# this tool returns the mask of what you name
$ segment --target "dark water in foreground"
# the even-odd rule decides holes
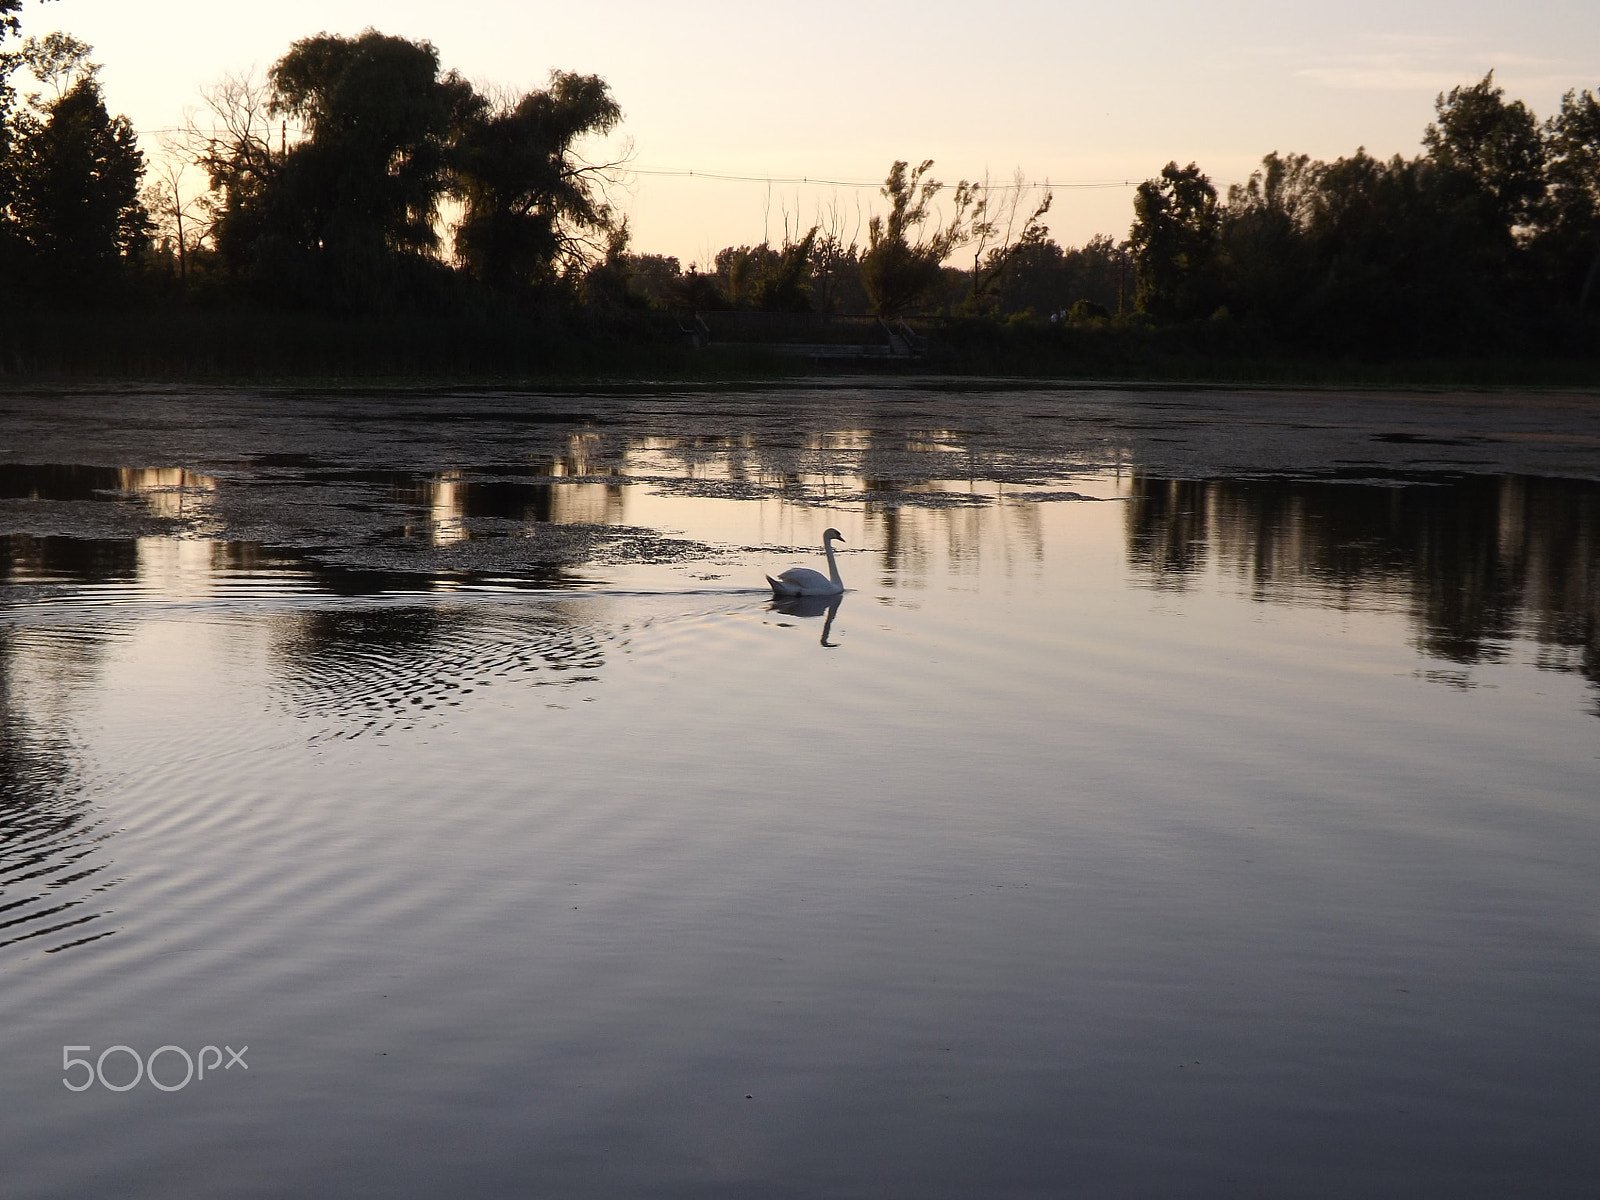
[[[55,466],[0,470],[0,493],[62,504],[185,507],[179,534],[90,538],[15,531],[0,545],[0,1189],[5,1195],[1098,1196],[1594,1196],[1600,993],[1600,485],[1507,474],[1169,480],[1120,469],[1003,484],[970,469],[879,506],[859,478],[836,500],[709,486],[734,475],[720,449],[678,472],[707,484],[384,479],[432,546],[484,535],[541,537],[562,523],[664,531],[711,551],[520,573],[387,574],[206,533],[216,480]],[[81,1094],[63,1087],[63,1046],[93,1061],[112,1046],[247,1049],[246,1062],[162,1092],[121,1052]],[[811,552],[827,525],[845,533],[848,594],[834,611],[776,612],[755,584]],[[169,1087],[184,1077],[182,1055],[164,1051],[153,1071]]]

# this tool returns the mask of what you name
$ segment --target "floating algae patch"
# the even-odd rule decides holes
[[[1007,498],[1013,501],[1041,503],[1066,502],[1096,502],[1105,500],[1122,499],[1124,497],[1103,497],[1088,495],[1072,491],[1042,491],[1034,492],[1010,493]]]
[[[851,498],[863,501],[871,507],[878,508],[969,509],[986,507],[993,503],[996,497],[988,494],[963,492],[913,491],[868,491]]]
[[[4,532],[38,537],[65,536],[88,538],[129,538],[153,536],[177,536],[185,532],[185,522],[175,518],[158,516],[135,508],[89,500],[52,500],[0,499],[0,527]]]
[[[625,482],[635,485],[645,486],[662,495],[704,499],[753,500],[772,498],[793,498],[795,489],[790,486],[770,483],[760,480],[714,478],[689,478],[653,475],[629,477]]]
[[[321,563],[346,569],[430,573],[501,573],[586,564],[623,565],[658,565],[702,561],[716,556],[720,551],[702,542],[664,535],[654,529],[632,526],[542,523],[519,526],[509,522],[495,522],[500,528],[488,529],[479,521],[461,527],[459,540],[431,544],[421,537],[391,536],[377,542],[337,547],[314,555]]]

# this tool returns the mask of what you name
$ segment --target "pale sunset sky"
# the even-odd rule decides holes
[[[1169,160],[1196,161],[1223,190],[1273,149],[1331,159],[1363,145],[1375,155],[1415,154],[1437,93],[1496,69],[1496,80],[1545,118],[1569,87],[1600,87],[1600,3],[1558,0],[1513,3],[1352,0],[1317,5],[1214,0],[1090,3],[815,0],[806,6],[751,0],[615,0],[599,5],[522,1],[280,0],[256,5],[180,0],[27,0],[23,33],[65,29],[94,46],[110,108],[132,118],[148,154],[159,153],[159,130],[178,126],[205,86],[226,72],[263,71],[296,39],[323,31],[354,35],[367,27],[436,44],[443,64],[479,83],[523,90],[543,85],[551,67],[600,74],[621,102],[636,172],[615,199],[631,219],[635,248],[704,263],[721,246],[782,238],[785,217],[806,227],[833,208],[847,238],[878,201],[877,188],[892,160],[934,158],[940,179],[1025,176],[1057,185],[1051,232],[1066,245],[1100,233],[1127,236],[1133,188]],[[644,173],[685,170],[761,177],[827,179],[840,185],[739,183]]]

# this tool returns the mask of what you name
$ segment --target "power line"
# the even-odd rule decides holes
[[[880,188],[882,180],[854,180],[801,176],[759,176],[685,169],[632,167],[622,169],[629,173],[642,176],[703,179],[722,181],[767,184],[831,186],[853,188]],[[1133,187],[1132,180],[1113,180],[1052,182],[1048,181],[1015,181],[985,185],[992,191],[1029,190],[1084,190]]]
[[[806,176],[773,176],[740,174],[684,168],[658,168],[619,166],[618,170],[625,174],[650,177],[700,179],[722,182],[736,182],[769,185],[801,185],[839,187],[855,189],[877,189],[883,186],[881,180],[843,179]],[[1116,180],[1064,181],[1014,181],[982,185],[989,191],[1012,191],[1057,190],[1063,191],[1119,189],[1134,186],[1133,180]],[[185,129],[161,128],[141,131],[156,134],[180,134],[190,132]]]

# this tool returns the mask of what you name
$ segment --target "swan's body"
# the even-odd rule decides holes
[[[797,567],[785,571],[775,578],[768,575],[767,579],[773,590],[774,597],[827,596],[843,594],[844,587],[839,574],[832,544],[834,540],[844,541],[837,529],[830,528],[823,534],[823,546],[830,574],[825,575],[811,568]]]

